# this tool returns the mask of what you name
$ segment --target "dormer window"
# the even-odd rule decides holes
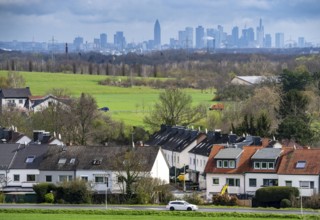
[[[66,158],[60,158],[58,162],[58,164],[65,164],[67,160]]]
[[[255,161],[254,164],[254,169],[274,169],[275,167],[275,162],[267,162]]]
[[[35,156],[29,156],[27,157],[25,162],[28,163],[33,163],[33,162],[35,158]]]
[[[70,164],[74,164],[76,159],[77,158],[71,158],[70,160]]]
[[[236,166],[235,160],[217,160],[217,168],[235,168]]]
[[[307,161],[299,161],[296,163],[296,167],[294,168],[298,169],[302,169],[305,168],[306,162]]]

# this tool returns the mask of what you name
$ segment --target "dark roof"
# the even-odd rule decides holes
[[[180,126],[161,126],[161,130],[153,135],[151,137],[146,143],[148,145],[157,145],[162,147],[163,149],[172,151],[181,152],[186,148],[194,141],[198,138],[201,133],[199,131],[190,129]]]
[[[18,144],[0,144],[0,170],[4,170],[7,169],[12,161],[15,154],[15,153],[20,145]]]
[[[222,134],[222,136],[220,132],[216,132],[210,131],[206,133],[206,138],[199,143],[192,149],[188,152],[204,156],[209,156],[210,153],[213,145],[216,144],[228,143],[228,135],[226,134]]]
[[[61,147],[53,146],[49,146],[47,152],[44,156],[42,161],[39,167],[40,170],[59,170],[63,171],[74,170],[110,170],[114,169],[114,159],[115,155],[124,154],[128,149],[132,149],[131,147],[123,146],[112,147],[100,146],[67,146]],[[137,153],[145,158],[146,162],[146,171],[150,171],[153,165],[160,148],[158,147],[138,147],[133,149],[138,152]],[[58,163],[61,158],[66,159],[64,163]],[[70,163],[72,158],[76,159],[74,163]]]
[[[2,98],[27,98],[32,95],[31,94],[29,87],[25,88],[13,88],[1,89],[0,93]]]
[[[32,144],[28,145],[22,145],[22,147],[18,150],[15,158],[13,163],[11,167],[13,169],[38,169],[40,164],[43,159],[44,156],[47,151],[48,147],[48,145],[36,144]],[[34,156],[34,159],[32,163],[26,163],[26,159],[30,156]]]

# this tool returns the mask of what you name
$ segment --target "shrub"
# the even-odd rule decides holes
[[[61,186],[57,188],[57,200],[63,199],[66,203],[76,204],[87,203],[91,203],[91,193],[87,186],[86,182],[85,182],[78,179],[68,182],[63,182]]]
[[[304,198],[303,201],[303,207],[307,208],[316,209],[320,209],[320,194],[316,194],[318,195],[314,195],[308,198]]]
[[[256,191],[255,198],[257,203],[261,206],[272,206],[278,208],[280,207],[281,200],[285,199],[290,200],[291,198],[298,197],[299,195],[299,191],[298,189],[294,187],[278,186],[271,186],[273,187],[269,187],[261,188]]]
[[[2,193],[0,193],[0,203],[4,203],[5,199],[5,195]]]
[[[45,194],[44,198],[46,203],[53,203],[54,201],[54,197],[53,193],[50,192],[50,193]]]
[[[182,198],[185,200],[190,203],[198,205],[200,205],[204,203],[203,199],[202,199],[198,193],[195,192],[190,195],[186,195]]]
[[[213,204],[216,205],[228,205],[229,201],[229,199],[228,195],[224,194],[226,195],[222,195],[218,194],[217,195],[213,195],[212,200]]]
[[[33,185],[33,189],[37,195],[37,201],[41,203],[41,202],[45,202],[45,195],[50,192],[56,190],[56,186],[54,184],[50,183],[38,183],[40,184]]]
[[[280,203],[280,207],[283,208],[287,208],[292,206],[291,201],[288,199],[282,199]]]

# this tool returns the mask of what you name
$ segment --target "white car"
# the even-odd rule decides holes
[[[166,207],[167,210],[171,210],[172,211],[177,210],[181,210],[194,211],[198,210],[198,206],[196,205],[194,205],[182,200],[177,200],[173,201],[170,201]]]

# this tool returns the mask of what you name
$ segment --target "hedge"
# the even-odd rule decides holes
[[[261,188],[257,190],[255,196],[258,202],[269,203],[275,202],[279,202],[283,199],[287,199],[289,200],[293,197],[298,197],[299,195],[299,191],[298,189],[294,187],[278,186],[270,186],[272,187],[267,187]]]

